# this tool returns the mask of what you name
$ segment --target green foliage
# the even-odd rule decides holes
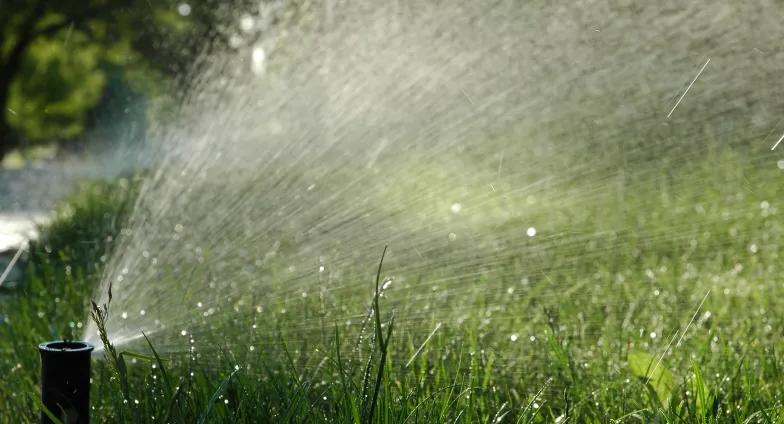
[[[58,267],[68,266],[75,270],[82,270],[91,284],[97,278],[107,255],[111,253],[117,237],[120,233],[133,206],[138,192],[138,177],[120,178],[114,182],[96,182],[82,185],[76,194],[59,206],[52,221],[47,224],[38,240],[32,243],[30,253],[32,265],[49,264]]]
[[[68,140],[82,135],[90,124],[89,113],[96,108],[119,107],[111,101],[112,93],[106,91],[108,79],[117,79],[137,93],[153,98],[162,98],[174,76],[187,72],[203,47],[200,43],[215,25],[212,2],[196,7],[190,17],[177,14],[178,1],[121,0],[117,1],[96,0],[84,1],[67,0],[55,2],[31,0],[7,0],[2,2],[0,20],[0,158],[23,139],[25,148],[35,142]],[[163,110],[166,105],[152,103],[151,114]],[[15,132],[17,136],[11,137],[9,131]],[[121,111],[128,105],[119,105]]]
[[[657,400],[661,403],[662,407],[666,407],[670,399],[673,387],[673,375],[662,362],[660,358],[657,358],[647,353],[639,351],[634,351],[629,353],[627,359],[629,367],[633,375],[641,379],[643,383],[649,386],[656,395]]]
[[[31,44],[23,61],[19,77],[14,79],[7,107],[14,112],[6,111],[8,122],[32,140],[69,139],[81,134],[84,130],[87,111],[96,105],[100,99],[106,78],[100,66],[101,57],[106,52],[79,30],[73,30],[67,41],[67,47],[63,46],[64,42],[58,39],[40,38]]]

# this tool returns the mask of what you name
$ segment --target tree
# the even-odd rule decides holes
[[[0,0],[0,121],[0,160],[11,150],[41,141],[60,141],[72,139],[83,133],[88,111],[100,102],[107,79],[107,72],[121,72],[129,84],[140,90],[153,90],[174,75],[184,73],[194,62],[200,41],[216,33],[214,16],[209,6],[193,8],[186,3],[168,0]]]

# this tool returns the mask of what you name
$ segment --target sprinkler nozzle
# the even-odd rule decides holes
[[[43,405],[52,414],[65,424],[89,424],[90,360],[94,347],[91,343],[80,341],[60,340],[47,342],[39,344],[39,350],[41,357],[41,394]],[[43,410],[41,416],[41,422],[45,424],[54,423]]]

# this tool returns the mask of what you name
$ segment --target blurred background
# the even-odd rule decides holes
[[[116,176],[143,165],[145,161],[148,129],[165,118],[181,96],[186,96],[194,80],[187,77],[197,71],[206,52],[214,48],[238,48],[243,41],[219,24],[230,11],[229,6],[219,0],[204,0],[197,5],[182,1],[120,0],[101,1],[0,0],[0,194],[0,269],[27,238],[35,236],[35,223],[43,221],[57,200],[74,189],[74,184],[81,180]],[[242,2],[232,2],[232,7],[242,7]]]

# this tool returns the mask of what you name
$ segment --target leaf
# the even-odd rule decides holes
[[[628,354],[627,361],[632,374],[644,380],[653,390],[656,394],[661,404],[666,407],[669,402],[673,387],[673,376],[671,372],[663,363],[653,356],[645,352],[633,351]]]

